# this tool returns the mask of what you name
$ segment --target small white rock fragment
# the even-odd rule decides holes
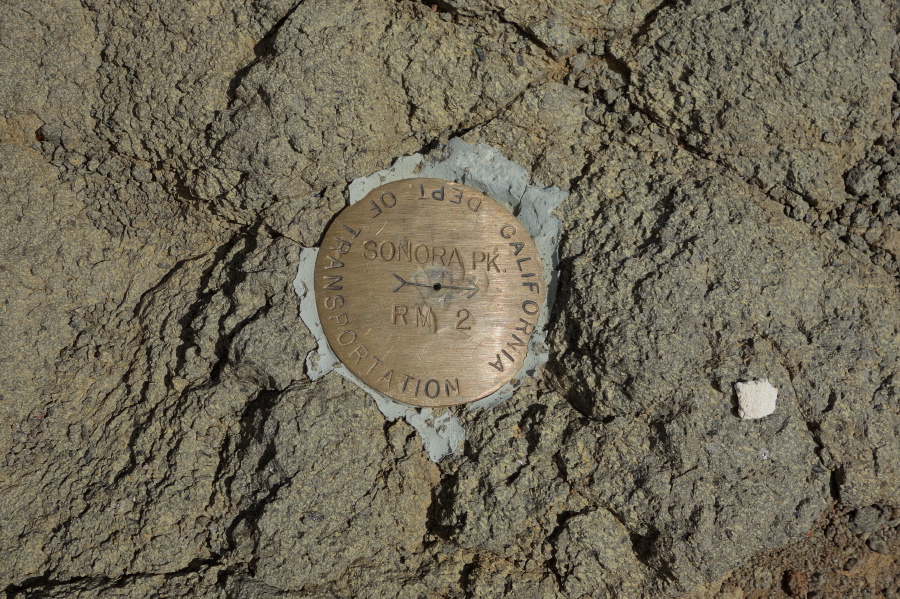
[[[737,382],[735,386],[738,400],[738,415],[743,419],[760,419],[775,412],[778,390],[765,379],[745,382]]]

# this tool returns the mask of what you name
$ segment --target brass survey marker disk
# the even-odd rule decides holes
[[[527,230],[508,210],[486,195],[469,187],[438,179],[408,179],[383,185],[342,211],[329,227],[316,260],[314,285],[318,312],[329,346],[348,369],[370,387],[398,401],[419,406],[449,406],[473,401],[487,396],[512,378],[521,366],[546,293],[540,256]]]

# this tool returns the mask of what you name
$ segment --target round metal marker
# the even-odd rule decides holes
[[[344,209],[327,229],[315,266],[315,296],[319,315],[329,345],[346,367],[370,387],[396,400],[418,406],[447,406],[483,399],[511,379],[520,368],[546,295],[542,265],[534,243],[524,226],[498,202],[472,188],[439,179],[409,179],[387,184],[370,192],[364,199]]]

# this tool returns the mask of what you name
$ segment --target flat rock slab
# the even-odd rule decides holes
[[[243,0],[141,3],[52,1],[7,5],[0,18],[0,364],[0,584],[10,597],[133,596],[610,597],[739,596],[782,589],[886,595],[900,512],[900,155],[896,7],[875,2],[524,2],[516,0],[447,0],[442,2]],[[387,419],[373,399],[332,371],[319,377],[305,360],[318,344],[304,324],[294,284],[301,251],[317,246],[330,220],[359,190],[353,181],[390,168],[401,155],[446,156],[449,145],[492,148],[519,171],[474,151],[454,166],[515,197],[521,190],[557,188],[560,205],[539,201],[518,215],[539,224],[559,220],[558,291],[544,329],[547,362],[499,404]],[[736,383],[767,379],[778,391],[776,410],[761,419],[740,419]],[[435,450],[415,432],[453,420],[466,438]]]

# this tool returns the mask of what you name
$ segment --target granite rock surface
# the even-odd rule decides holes
[[[890,554],[900,522],[900,57],[898,7],[880,2],[564,0],[545,4],[520,0],[305,0],[15,1],[0,9],[0,586],[9,597],[733,597],[778,586],[772,555],[792,556],[803,538],[846,538],[841,550]],[[489,410],[456,410],[468,438],[452,455],[434,465],[410,425],[386,421],[370,398],[333,374],[312,382],[302,364],[315,342],[300,321],[292,285],[300,249],[318,244],[326,224],[346,202],[347,184],[414,152],[437,152],[453,137],[491,145],[530,172],[533,184],[558,186],[570,194],[563,206],[559,293],[549,327],[550,363],[509,400]],[[767,378],[779,391],[776,413],[755,422],[738,418],[734,383]],[[896,587],[886,564],[870,597]],[[816,582],[791,573],[783,592]],[[833,515],[837,532],[816,524]]]

